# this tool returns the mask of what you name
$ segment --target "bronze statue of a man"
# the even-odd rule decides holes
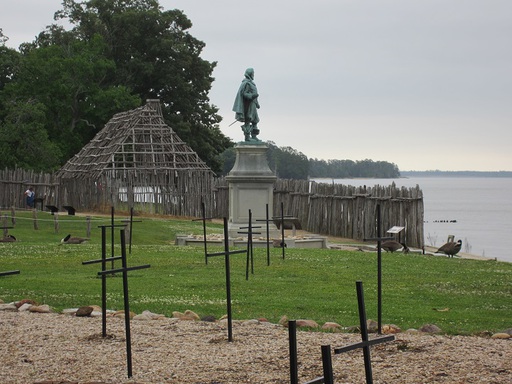
[[[260,141],[257,137],[259,130],[257,126],[259,119],[257,111],[260,107],[258,100],[258,93],[257,88],[254,82],[254,68],[248,68],[245,72],[245,77],[242,81],[234,101],[233,110],[235,113],[235,117],[236,121],[243,122],[242,129],[245,137],[245,141]]]

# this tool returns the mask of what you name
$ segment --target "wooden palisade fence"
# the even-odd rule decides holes
[[[412,188],[399,188],[393,183],[387,186],[363,187],[358,187],[342,184],[333,184],[321,183],[305,180],[293,180],[277,179],[274,190],[274,204],[273,209],[276,216],[280,211],[281,203],[283,203],[285,215],[296,217],[300,220],[303,229],[314,233],[360,240],[377,237],[376,216],[377,204],[381,206],[382,227],[384,231],[394,226],[406,227],[400,235],[402,240],[410,246],[422,248],[424,244],[424,234],[423,230],[424,216],[423,195],[419,186]],[[215,195],[216,209],[213,213],[213,217],[228,216],[228,185],[224,179],[216,179],[215,186]]]
[[[23,193],[29,186],[33,186],[37,197],[45,199],[37,208],[47,205],[54,205],[60,208],[69,204],[79,211],[103,211],[113,205],[118,210],[128,210],[132,206],[137,212],[189,217],[201,217],[201,202],[205,203],[207,217],[223,218],[229,215],[228,201],[229,197],[228,184],[224,178],[198,178],[186,171],[174,175],[172,179],[154,179],[150,182],[157,183],[158,187],[144,186],[139,179],[137,183],[129,183],[103,178],[96,180],[60,180],[54,175],[16,169],[14,170],[0,170],[0,209],[25,208]],[[382,226],[384,231],[394,226],[402,226],[406,229],[400,234],[401,240],[414,247],[424,247],[423,221],[424,217],[423,196],[420,188],[399,188],[393,183],[386,186],[358,187],[342,184],[330,184],[318,183],[306,180],[289,180],[277,179],[274,191],[274,213],[280,212],[281,203],[283,203],[285,215],[297,217],[305,230],[318,234],[342,237],[360,240],[377,237],[376,228],[376,208],[380,203]]]

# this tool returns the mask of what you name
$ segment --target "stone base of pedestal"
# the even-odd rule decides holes
[[[268,146],[264,143],[258,144],[250,144],[242,143],[235,146],[236,154],[236,159],[233,168],[226,177],[229,185],[229,215],[228,228],[230,237],[236,237],[242,235],[238,232],[247,232],[247,228],[249,224],[249,210],[251,215],[251,225],[254,227],[259,226],[262,228],[254,228],[253,232],[261,232],[263,236],[266,236],[265,220],[267,219],[267,211],[269,220],[273,218],[273,195],[274,183],[277,178],[269,168],[266,155],[267,155]],[[270,237],[277,236],[279,233],[276,226],[270,221],[269,223]]]
[[[287,248],[323,248],[321,249],[329,248],[327,237],[314,235],[297,238],[291,237],[285,237],[285,243]],[[204,240],[202,236],[182,235],[176,235],[175,244],[181,246],[204,246]],[[228,244],[230,248],[234,247],[241,248],[247,247],[247,238],[243,238],[239,236],[229,237]],[[258,248],[262,248],[267,247],[267,239],[256,239],[258,238],[252,240],[253,247]],[[207,245],[216,246],[223,246],[224,242],[224,238],[207,239]],[[269,240],[270,247],[275,248],[281,247],[282,237],[276,237]]]

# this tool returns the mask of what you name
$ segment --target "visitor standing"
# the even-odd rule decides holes
[[[24,194],[26,197],[26,205],[28,209],[32,209],[34,208],[35,198],[35,193],[32,186],[27,189]]]

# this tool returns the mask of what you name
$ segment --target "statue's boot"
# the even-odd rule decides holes
[[[250,136],[252,128],[251,128],[250,124],[246,123],[241,127],[245,137],[245,141],[250,141]]]
[[[251,137],[253,141],[259,141],[259,138],[258,140],[257,136],[260,132],[256,125],[253,125],[251,131]]]

